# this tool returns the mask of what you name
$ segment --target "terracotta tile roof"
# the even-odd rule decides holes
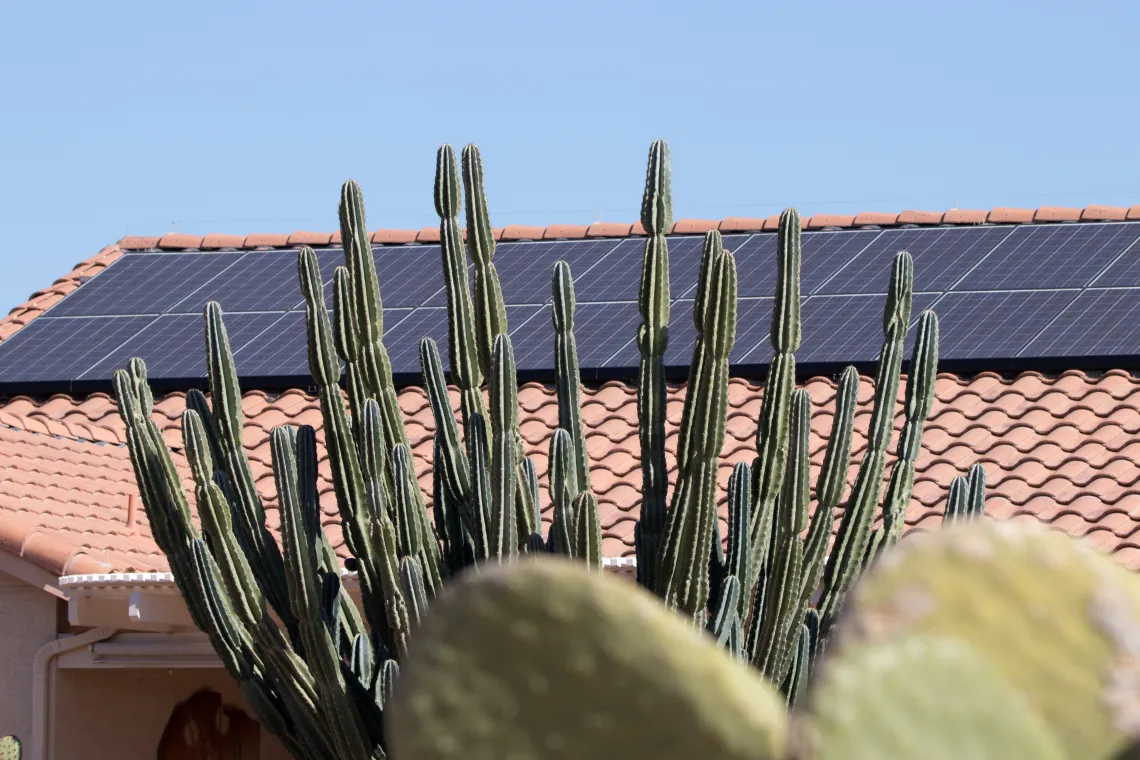
[[[1030,371],[1008,379],[988,372],[968,378],[940,374],[934,416],[928,425],[908,525],[923,530],[937,525],[950,479],[976,461],[985,463],[990,479],[988,511],[997,518],[1038,519],[1093,541],[1133,568],[1140,569],[1140,539],[1135,538],[1140,502],[1140,381],[1119,370],[1096,376],[1073,370],[1052,378]],[[101,393],[84,397],[0,398],[0,547],[58,574],[166,570],[166,561],[153,544],[142,508],[128,526],[131,498],[136,492],[113,400]],[[583,389],[593,483],[602,505],[606,556],[630,556],[640,481],[634,386],[613,382]],[[98,253],[0,319],[0,340],[5,339],[128,250],[254,248],[336,244],[340,234],[299,232],[284,234],[128,237]],[[1014,223],[1140,219],[1140,208],[1089,206],[1083,209],[1061,209],[878,213],[805,217],[805,227]],[[246,441],[272,526],[276,526],[268,452],[268,430],[278,424],[321,424],[315,399],[296,389],[275,396],[253,391],[245,395]],[[733,379],[728,430],[721,470],[723,485],[734,462],[751,460],[762,389],[755,383]],[[557,414],[552,389],[533,383],[521,387],[522,433],[544,479],[547,442]],[[495,232],[501,240],[643,236],[640,224],[596,223],[588,226],[510,227]],[[409,387],[400,392],[421,481],[427,488],[432,422],[423,391]],[[813,460],[819,466],[835,385],[826,378],[806,382],[815,402]],[[714,226],[728,233],[775,229],[776,217],[762,219],[678,220],[674,232],[697,234]],[[169,443],[179,447],[178,419],[185,403],[181,394],[170,394],[157,403]],[[372,234],[376,245],[438,241],[437,228],[418,231],[382,230]],[[326,527],[332,540],[343,550],[326,465],[322,465]],[[669,397],[670,448],[680,419],[684,388],[676,386]],[[858,426],[865,429],[869,412],[870,381],[865,378]]]
[[[1074,370],[1054,379],[1030,372],[1009,380],[987,372],[966,380],[950,374],[939,375],[935,411],[926,431],[908,526],[926,530],[938,525],[949,481],[976,460],[985,464],[990,482],[988,512],[997,518],[1040,519],[1077,536],[1085,536],[1132,568],[1140,568],[1140,464],[1140,380],[1118,370],[1094,378]],[[0,465],[6,486],[0,494],[0,545],[56,572],[113,572],[166,570],[166,561],[153,544],[141,507],[134,527],[127,526],[130,496],[136,494],[119,420],[110,397],[96,393],[81,400],[59,395],[43,401],[19,396],[0,406]],[[606,557],[630,556],[640,485],[635,391],[633,385],[615,382],[584,390],[583,412],[592,462],[592,482],[601,503]],[[245,440],[272,528],[278,527],[268,452],[269,428],[281,424],[321,424],[316,399],[293,389],[275,396],[256,391],[245,394]],[[721,469],[722,486],[734,463],[754,457],[756,421],[762,398],[761,386],[734,378],[730,388],[730,410]],[[545,486],[549,436],[557,418],[553,390],[532,382],[521,387],[522,433]],[[433,426],[426,398],[419,388],[407,388],[399,394],[422,485],[430,493],[429,461]],[[815,401],[813,463],[819,465],[832,413],[834,383],[816,377],[805,384]],[[161,399],[155,407],[169,444],[180,446],[178,425],[185,398],[176,392]],[[330,540],[344,551],[326,464],[322,462],[322,501]],[[672,387],[668,407],[670,464],[683,401],[683,387]],[[871,382],[864,377],[856,430],[865,430],[870,412]],[[856,452],[866,444],[857,432]]]
[[[1129,208],[1096,205],[1083,208],[1042,207],[1037,209],[995,208],[989,211],[953,209],[943,212],[906,210],[898,213],[864,212],[856,214],[819,214],[802,217],[803,229],[822,229],[876,227],[994,224],[1140,220],[1140,205]],[[289,235],[257,233],[244,236],[210,234],[204,236],[170,233],[163,236],[129,236],[119,241],[118,246],[125,250],[252,249],[271,247],[319,246],[340,245],[340,234],[299,231]],[[510,225],[494,230],[496,239],[503,241],[627,237],[645,235],[640,223],[597,222],[590,225],[572,225],[558,224],[547,226]],[[703,234],[712,228],[728,233],[775,231],[778,225],[778,215],[761,218],[729,217],[721,220],[677,219],[670,234]],[[371,234],[373,244],[438,243],[439,227],[431,226],[418,230],[382,229]]]

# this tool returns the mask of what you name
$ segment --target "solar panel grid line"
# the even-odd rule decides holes
[[[85,375],[101,363],[105,361],[116,352],[124,347],[150,327],[157,323],[161,316],[155,316],[154,318],[134,332],[133,334],[121,341],[108,351],[101,357],[86,367],[83,371],[79,372],[75,379],[79,380],[83,379]]]
[[[817,286],[809,292],[809,296],[822,292],[826,287],[848,267],[859,258],[860,255],[869,248],[882,237],[884,231],[879,231],[879,233],[870,239],[852,255],[848,259],[844,264],[836,269],[831,275],[827,277]]]
[[[56,318],[39,318],[2,343],[3,358],[0,362],[0,382],[55,383],[70,391],[78,374],[91,366],[96,361],[140,332],[158,317],[147,316],[85,316],[67,320]],[[43,350],[38,343],[48,343],[55,350]]]
[[[1124,259],[1133,249],[1137,249],[1137,243],[1140,242],[1140,235],[1136,239],[1119,253],[1114,259],[1103,267],[1089,282],[1085,288],[1095,287],[1096,283],[1111,269],[1118,263]]]
[[[1003,290],[1009,288],[1034,289],[1084,287],[1118,257],[1120,253],[1134,243],[1140,227],[1123,223],[1089,223],[1052,225],[1015,225],[998,258],[988,257],[982,262],[984,270],[970,270],[951,290]]]
[[[1081,291],[1077,288],[1063,290],[1013,290],[960,292],[948,293],[943,300],[942,321],[943,327],[940,331],[940,355],[948,360],[1012,359],[1030,339],[1039,334],[1044,326],[1066,308]]]
[[[176,310],[179,306],[192,298],[199,293],[207,293],[209,288],[221,277],[228,272],[241,265],[252,253],[243,253],[236,260],[209,280],[198,287],[166,309],[163,313],[192,313],[190,312],[177,312]],[[208,296],[207,300],[216,300]]]
[[[1013,233],[1012,227],[1009,232],[999,240],[972,266],[968,268],[954,281],[949,286],[944,289],[944,292],[952,291],[958,286],[974,271],[983,265],[995,251],[1001,248],[1003,244],[1007,242]]]
[[[212,280],[247,254],[230,252],[206,254],[178,252],[151,254],[124,254],[44,313],[54,316],[137,316],[162,314],[168,308],[165,304],[171,291],[179,298],[199,288],[201,284]],[[134,307],[129,311],[123,311],[122,306],[128,303]]]
[[[1047,333],[1053,325],[1061,319],[1062,315],[1078,301],[1083,293],[1087,292],[1087,289],[1083,289],[1076,292],[1067,304],[1054,315],[1033,337],[1026,341],[1022,347],[1013,356],[1020,357],[1025,353],[1033,343]]]
[[[754,239],[759,236],[752,234],[746,234],[744,235],[726,235],[722,237],[723,247],[731,252],[735,255],[738,250],[742,249]],[[695,280],[691,280],[684,290],[674,297],[677,299],[689,299],[693,298],[698,285]],[[739,261],[737,261],[738,271],[738,282],[740,281],[739,268]],[[703,238],[701,250],[703,256]]]
[[[1041,359],[1062,356],[1106,357],[1111,356],[1137,356],[1140,352],[1137,347],[1135,329],[1122,328],[1125,324],[1134,325],[1140,320],[1140,288],[1086,288],[1058,315],[1050,331],[1042,333],[1024,348],[1020,356]]]
[[[893,259],[901,251],[909,251],[915,263],[915,288],[922,292],[932,292],[951,289],[963,272],[977,266],[992,250],[1010,234],[1008,230],[993,226],[970,227],[886,229],[835,275],[813,292],[822,295],[886,292]]]

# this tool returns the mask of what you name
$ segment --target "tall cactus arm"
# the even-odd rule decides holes
[[[927,310],[920,317],[907,385],[904,410],[906,418],[898,443],[898,457],[894,465],[883,506],[883,529],[885,542],[879,549],[896,542],[902,537],[905,515],[910,502],[914,484],[916,460],[920,452],[923,428],[933,406],[938,357],[938,321],[933,311]]]
[[[484,374],[479,359],[476,340],[474,311],[468,280],[468,270],[462,235],[459,225],[460,183],[457,157],[450,145],[443,145],[437,152],[435,183],[435,208],[440,221],[441,252],[447,301],[448,321],[449,355],[452,378],[461,391],[461,406],[465,426],[473,414],[487,415],[481,390]]]
[[[669,151],[666,141],[656,140],[650,148],[640,220],[647,235],[643,258],[639,295],[640,324],[637,335],[640,363],[637,396],[642,477],[642,505],[636,530],[638,538],[638,582],[651,590],[657,588],[656,567],[666,525],[667,472],[665,457],[665,437],[666,387],[663,358],[667,346],[670,300],[668,246],[666,235],[672,228],[671,173]]]
[[[282,543],[285,548],[286,563],[291,605],[296,614],[307,657],[321,699],[334,722],[331,733],[336,747],[343,756],[367,760],[371,753],[371,743],[366,736],[364,725],[350,696],[341,672],[338,644],[331,636],[322,619],[321,579],[317,572],[319,515],[309,511],[315,506],[302,499],[298,488],[296,459],[290,431],[282,426],[271,431],[271,449],[273,468],[282,510]]]
[[[368,396],[360,358],[359,344],[356,333],[352,308],[352,284],[349,270],[343,266],[338,266],[334,271],[333,315],[334,343],[338,354],[344,364],[344,371],[354,433],[359,435],[357,424],[364,403]],[[390,476],[386,476],[387,488],[391,490]]]
[[[600,572],[603,568],[602,543],[602,533],[600,524],[598,503],[596,498],[589,490],[578,494],[572,505],[574,516],[574,545],[573,556],[584,561],[589,568]]]
[[[913,260],[907,252],[901,252],[895,257],[884,316],[884,341],[876,373],[874,404],[868,434],[868,447],[862,462],[832,551],[827,560],[824,573],[824,590],[820,605],[822,635],[826,637],[839,610],[843,598],[861,568],[870,538],[875,508],[879,502],[887,447],[892,434],[903,350],[911,312],[913,281]]]
[[[517,384],[513,354],[509,337],[504,332],[495,338],[489,383],[492,458],[491,479],[491,544],[498,558],[517,556],[519,543],[516,523],[516,506],[518,465],[513,434],[518,418]]]
[[[572,443],[569,433],[561,428],[557,428],[551,438],[549,450],[549,463],[550,472],[549,481],[550,499],[553,511],[547,546],[549,552],[573,556],[575,544],[573,536],[574,519],[572,504],[577,495],[575,488],[576,484],[572,471]]]
[[[735,261],[730,253],[724,250],[719,232],[713,231],[707,235],[703,258],[708,285],[706,294],[694,304],[703,311],[697,317],[702,327],[697,335],[680,429],[677,456],[678,475],[672,503],[667,519],[665,537],[658,560],[657,591],[669,606],[688,614],[698,625],[702,624],[709,595],[707,566],[714,526],[717,516],[717,463],[723,444],[726,423],[729,358],[735,337],[737,292]]]
[[[775,553],[770,564],[770,575],[766,579],[765,602],[759,642],[752,661],[773,684],[783,683],[791,651],[803,613],[801,602],[803,551],[800,534],[807,526],[807,514],[809,502],[810,439],[811,399],[807,391],[800,389],[793,394],[791,416],[790,453],[776,520]]]
[[[980,519],[984,514],[985,506],[984,502],[985,498],[986,472],[982,463],[975,463],[969,470],[967,482],[967,510],[971,517]]]
[[[265,515],[242,439],[244,425],[241,390],[220,307],[217,302],[209,302],[205,308],[205,340],[207,348],[207,370],[213,403],[214,418],[219,435],[218,447],[223,454],[222,464],[233,487],[235,524],[237,537],[263,587],[270,604],[292,632],[296,627],[288,604],[283,561],[278,545],[265,524]]]
[[[499,556],[497,547],[492,542],[492,490],[486,424],[483,417],[477,413],[470,417],[466,427],[466,445],[468,453],[471,476],[471,498],[464,513],[464,523],[472,542],[473,556],[476,562]]]
[[[801,341],[800,307],[800,272],[802,252],[800,216],[795,209],[787,209],[780,215],[777,238],[777,288],[774,302],[770,338],[775,353],[768,370],[757,434],[757,456],[753,465],[752,512],[751,519],[752,541],[751,577],[743,588],[751,590],[765,561],[770,542],[768,536],[773,524],[772,512],[783,481],[788,455],[788,422],[796,372],[795,352]]]
[[[498,275],[493,260],[495,244],[490,222],[483,179],[483,166],[479,150],[474,144],[463,147],[462,163],[468,235],[468,249],[474,265],[474,287],[475,331],[480,363],[484,374],[490,377],[493,346],[496,337],[507,332],[506,312]]]
[[[359,574],[365,613],[371,628],[378,631],[387,630],[387,624],[383,616],[384,607],[380,573],[381,563],[377,544],[372,541],[372,523],[387,517],[382,508],[377,512],[367,496],[360,460],[339,385],[340,370],[333,344],[332,329],[325,307],[318,263],[312,248],[304,247],[298,257],[299,278],[306,303],[306,325],[310,371],[317,389],[321,407],[329,465],[347,547],[360,565]],[[373,485],[377,498],[383,498],[379,484]],[[377,448],[383,443],[377,442],[372,448]]]
[[[853,437],[855,412],[858,400],[859,375],[855,368],[850,366],[845,369],[838,385],[835,403],[835,410],[825,455],[816,487],[816,506],[804,544],[804,566],[801,602],[805,606],[817,589],[822,576],[826,551],[834,522],[834,514],[846,486]]]
[[[751,471],[748,463],[740,462],[735,466],[728,483],[728,503],[729,541],[726,562],[726,573],[737,577],[738,584],[751,576],[750,565],[752,555],[750,543]],[[738,600],[736,618],[738,624],[743,626],[748,614],[750,599],[741,591],[737,594]]]
[[[187,408],[182,417],[184,447],[195,485],[195,496],[203,531],[209,538],[212,551],[218,563],[222,584],[238,619],[248,629],[254,628],[265,612],[265,600],[244,553],[235,538],[229,505],[214,479],[213,464],[204,428],[196,411]]]
[[[585,431],[581,413],[580,376],[574,329],[574,314],[576,306],[573,279],[569,265],[562,260],[555,264],[552,284],[553,316],[555,335],[554,363],[555,367],[555,386],[558,400],[559,426],[570,435],[573,449],[572,458],[577,492],[590,490],[588,456],[586,448]]]
[[[440,473],[452,504],[460,504],[469,500],[471,487],[469,464],[460,442],[459,426],[452,409],[439,352],[434,340],[424,337],[420,343],[420,359],[424,382],[435,424],[440,460],[446,464]]]
[[[382,410],[386,437],[391,445],[408,442],[393,380],[391,365],[383,340],[383,314],[379,283],[371,247],[371,240],[366,227],[363,197],[359,184],[350,180],[343,185],[339,210],[340,224],[351,288],[352,326],[358,345],[358,359],[364,387],[368,397],[376,399]]]

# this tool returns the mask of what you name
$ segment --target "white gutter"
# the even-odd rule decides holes
[[[111,628],[94,628],[80,634],[55,639],[45,644],[36,652],[33,662],[32,685],[32,695],[33,737],[28,760],[48,760],[52,757],[50,745],[51,736],[50,731],[55,709],[55,702],[51,679],[54,672],[53,665],[60,654],[87,646],[111,637],[116,631]]]
[[[62,590],[83,589],[134,588],[146,588],[174,586],[174,576],[168,572],[150,572],[148,573],[112,573],[62,576],[59,580],[59,585]],[[618,571],[636,569],[637,561],[635,557],[603,558],[603,568]],[[342,568],[341,577],[351,589],[357,581],[356,573]]]

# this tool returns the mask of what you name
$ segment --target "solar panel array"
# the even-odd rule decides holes
[[[1140,223],[1092,223],[824,231],[805,233],[802,276],[804,340],[797,356],[802,367],[819,369],[874,362],[882,343],[881,322],[892,257],[899,249],[912,252],[916,271],[914,317],[930,306],[940,315],[942,363],[999,368],[1045,360],[1084,367],[1099,361],[1117,367],[1140,359]],[[169,387],[200,385],[206,373],[202,308],[209,299],[221,302],[238,370],[248,386],[309,385],[302,298],[297,281],[295,250],[229,252],[129,252],[0,345],[0,386],[63,390],[105,387],[114,371],[136,355],[147,361],[152,379]],[[637,299],[643,243],[642,238],[500,243],[496,257],[519,369],[539,376],[553,369],[550,277],[556,261],[568,261],[575,278],[578,304],[575,329],[583,372],[597,376],[627,376],[637,369]],[[378,246],[374,252],[384,302],[385,338],[395,373],[407,383],[419,377],[418,340],[433,336],[447,362],[447,319],[438,245]],[[739,276],[738,329],[732,360],[738,372],[763,371],[772,354],[768,334],[775,280],[775,234],[727,235],[724,244],[736,253]],[[672,314],[666,365],[678,373],[688,366],[695,339],[692,311],[702,241],[698,235],[670,238]],[[318,250],[330,309],[332,271],[345,260],[342,249]]]

